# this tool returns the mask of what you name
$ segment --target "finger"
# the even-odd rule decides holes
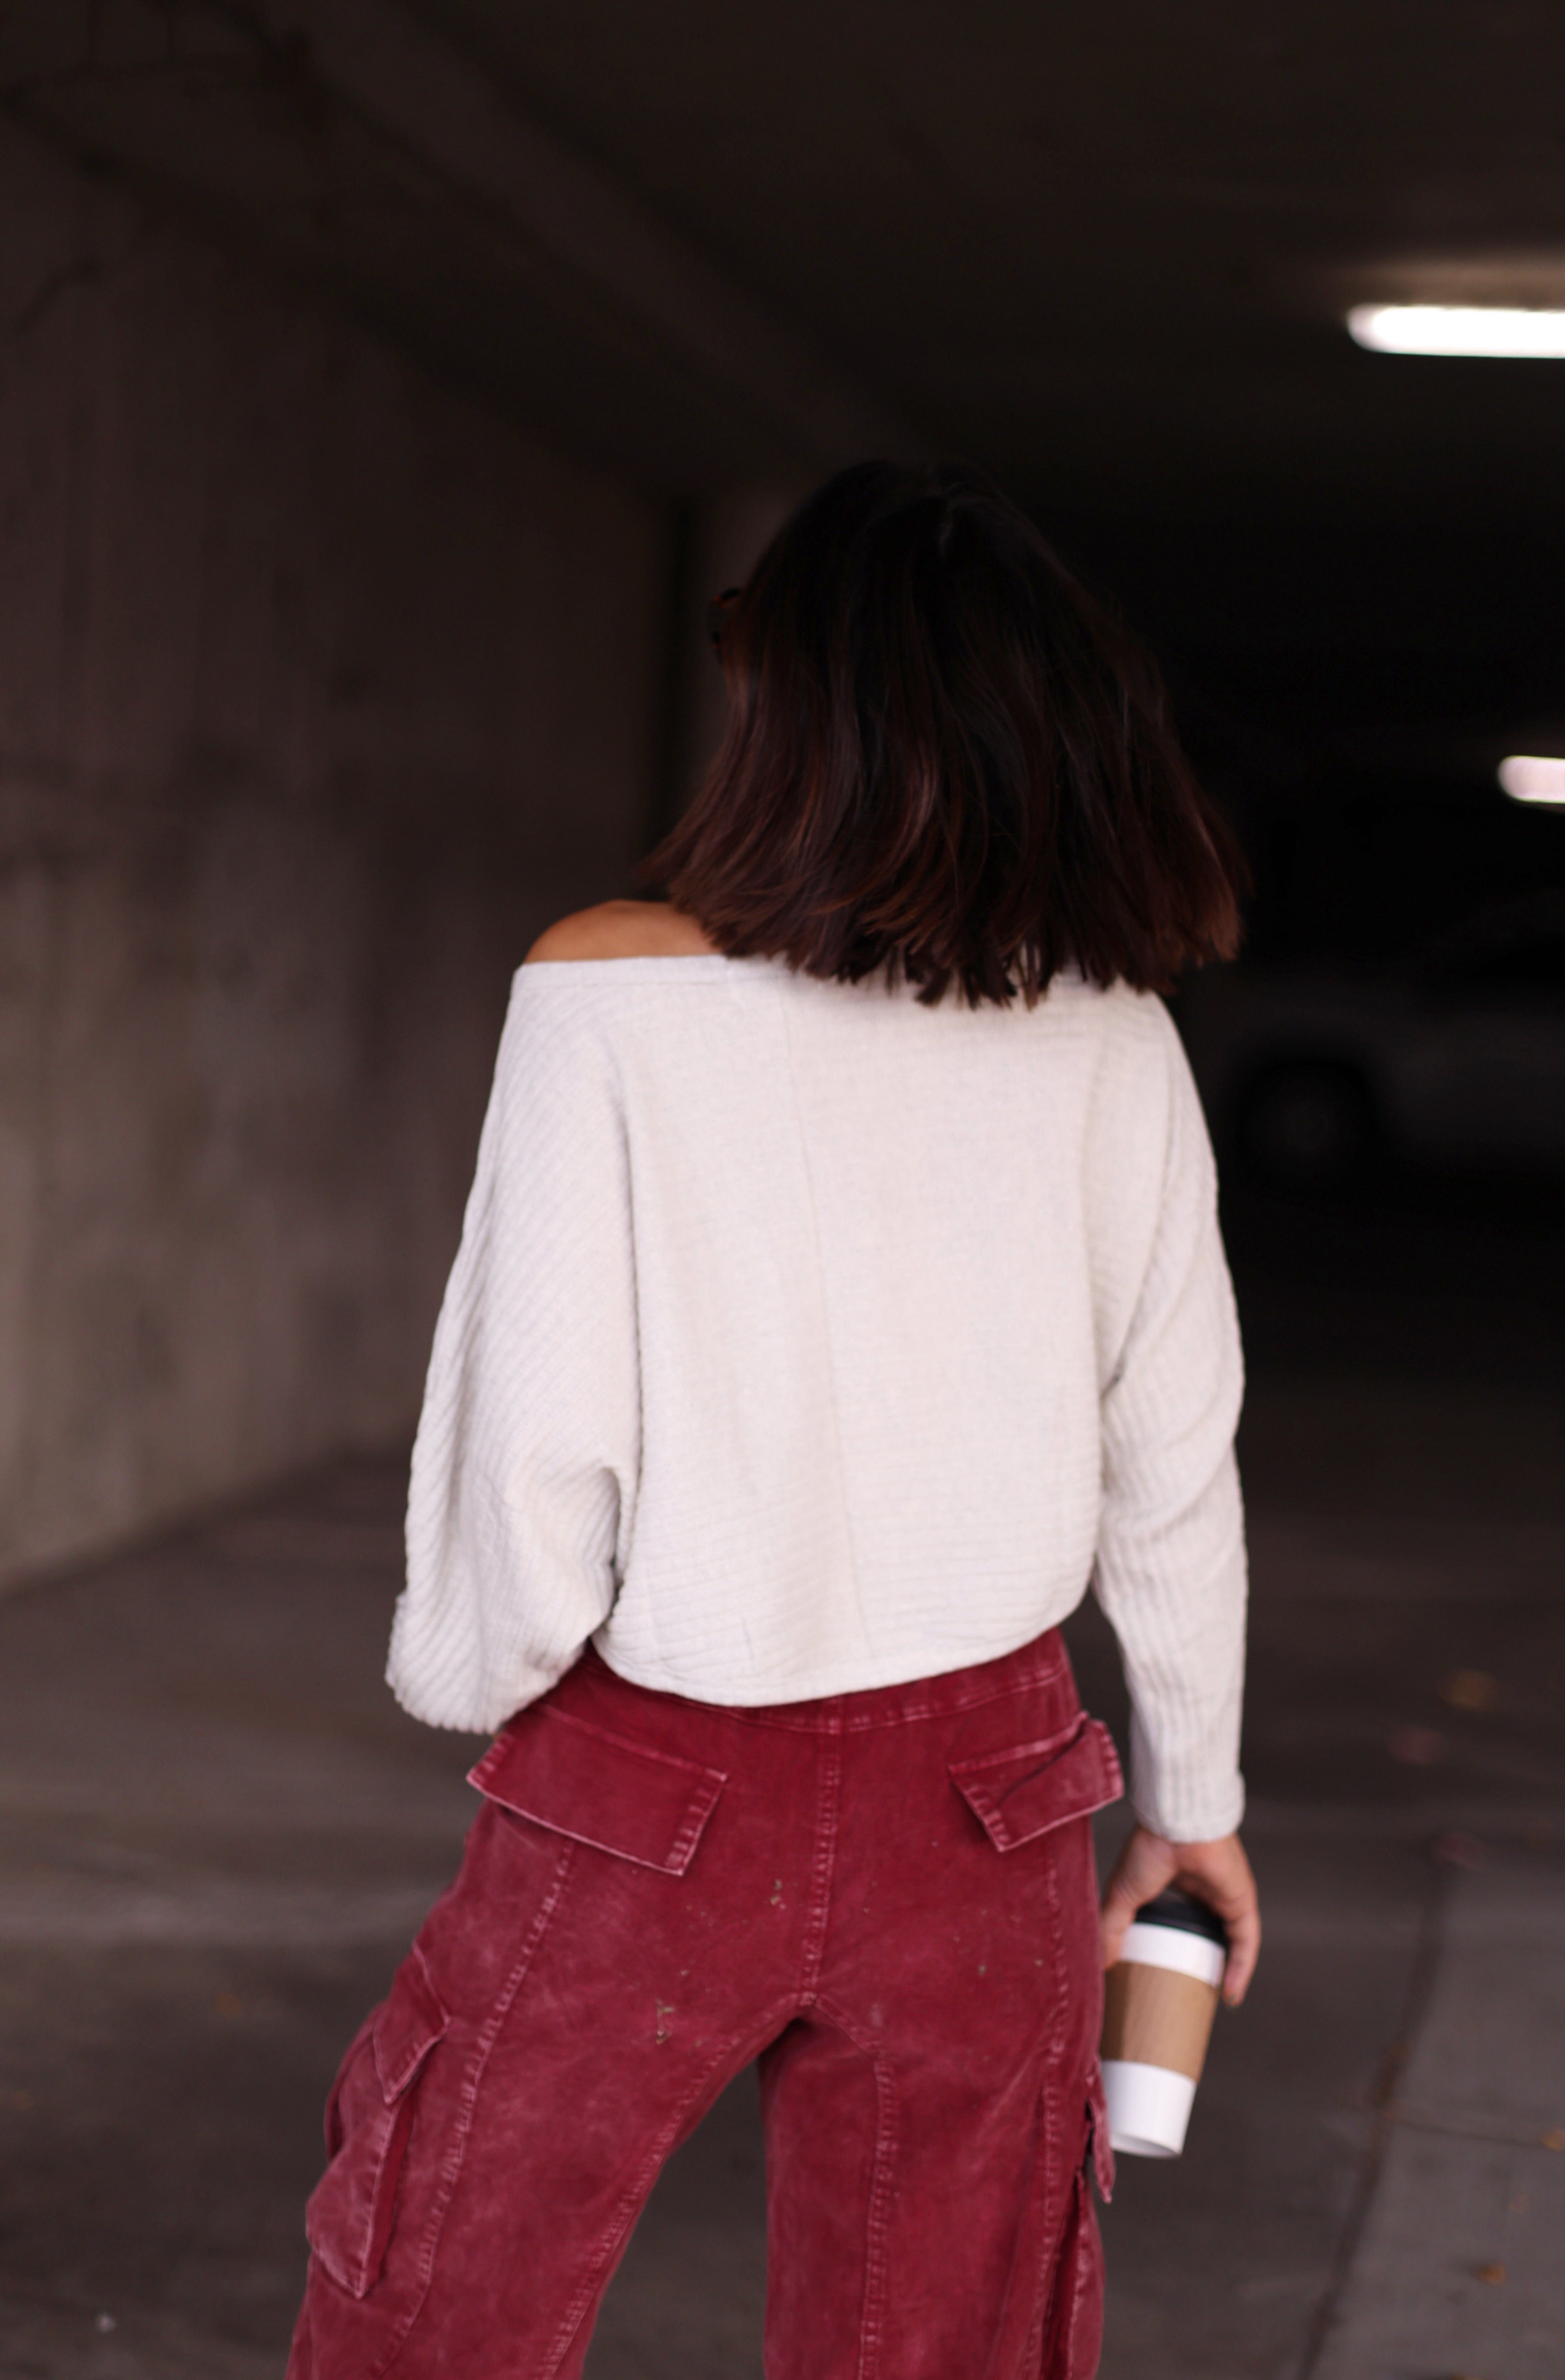
[[[1100,1927],[1104,1966],[1113,1965],[1119,1957],[1124,1935],[1142,1906],[1166,1886],[1176,1869],[1177,1857],[1171,1845],[1138,1828],[1124,1845],[1104,1892]]]
[[[1123,1937],[1132,1920],[1134,1904],[1123,1883],[1122,1861],[1115,1868],[1104,1891],[1100,1914],[1100,1935],[1103,1964],[1106,1969],[1115,1963],[1119,1956]]]
[[[1231,1871],[1215,1876],[1199,1868],[1181,1875],[1180,1884],[1211,1907],[1222,1921],[1228,1938],[1228,1955],[1223,1976],[1223,1997],[1231,2007],[1241,2004],[1258,1958],[1261,1930],[1256,1885],[1246,1862],[1234,1876]]]
[[[1256,1967],[1261,1939],[1261,1926],[1258,1909],[1253,1902],[1249,1908],[1229,1925],[1229,1953],[1224,1973],[1222,1991],[1225,2003],[1232,2008],[1241,2005]]]
[[[1261,1933],[1256,1881],[1241,1845],[1232,1838],[1210,1845],[1183,1846],[1177,1884],[1213,1909],[1224,1924],[1230,1948],[1223,1976],[1223,1996],[1228,2004],[1237,2007],[1244,1996],[1257,1961]]]
[[[1230,1933],[1252,1912],[1256,1905],[1255,1889],[1223,1881],[1219,1882],[1200,1872],[1182,1871],[1174,1877],[1177,1888],[1203,1904],[1217,1915]]]
[[[1114,1965],[1120,1957],[1124,1937],[1132,1921],[1133,1912],[1125,1909],[1120,1900],[1106,1901],[1100,1915],[1100,1947],[1102,1966],[1107,1969]]]

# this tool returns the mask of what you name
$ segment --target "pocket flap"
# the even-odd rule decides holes
[[[373,2024],[372,2037],[376,2072],[387,2105],[408,2087],[427,2054],[447,2031],[451,2018],[428,1974],[420,1955],[415,1949],[398,1971],[390,1996]]]
[[[326,2125],[329,2163],[306,2206],[305,2228],[312,2250],[332,2279],[357,2299],[366,2297],[379,2276],[390,2240],[396,2204],[398,2179],[413,2127],[417,2094],[411,2089],[433,2047],[445,2034],[451,2020],[416,1947],[396,1971],[388,2000],[373,2014],[348,2053],[333,2091]]]
[[[520,1713],[470,1773],[469,1781],[491,1801],[559,1834],[632,1862],[674,1875],[684,1874],[726,1780],[725,1774],[633,1742],[558,1710],[542,1707]]]
[[[1101,1722],[1083,1715],[1066,1733],[951,1766],[950,1776],[1000,1852],[1008,1852],[1071,1820],[1084,1816],[1119,1799],[1123,1790],[1120,1763],[1109,1732]]]

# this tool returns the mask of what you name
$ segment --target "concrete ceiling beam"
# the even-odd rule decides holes
[[[655,346],[672,364],[760,427],[770,440],[815,467],[874,451],[913,457],[926,449],[918,434],[861,389],[803,335],[673,234],[647,208],[521,109],[509,95],[411,15],[387,0],[260,0],[260,5],[221,10],[226,18],[256,25],[273,43],[304,44],[313,71],[345,101],[450,180],[491,206]]]

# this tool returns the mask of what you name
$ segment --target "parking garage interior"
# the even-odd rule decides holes
[[[704,611],[823,473],[861,455],[964,455],[993,472],[1154,649],[1196,765],[1235,820],[1253,878],[1244,955],[1174,1002],[1208,1109],[1251,1378],[1241,1442],[1255,1585],[1247,1832],[1270,1917],[1263,1980],[1219,2034],[1184,2158],[1124,2168],[1104,2225],[1111,2274],[1104,2380],[1381,2380],[1388,2371],[1553,2380],[1564,2350],[1565,2036],[1553,1981],[1565,1932],[1565,809],[1503,791],[1508,754],[1565,754],[1565,363],[1367,353],[1344,326],[1363,300],[1565,308],[1564,26],[1547,5],[1194,6],[720,8],[713,0],[20,0],[0,11],[0,2371],[65,2380],[255,2380],[280,2370],[304,2266],[300,2207],[321,2164],[319,2109],[343,2045],[459,1856],[475,1745],[405,1719],[381,1683],[410,1439],[436,1306],[456,1241],[510,973],[552,917],[619,892],[697,783],[721,724]],[[746,2079],[672,2165],[629,2250],[592,2350],[592,2380],[758,2374],[766,2242],[758,2128]],[[1118,1657],[1090,1601],[1071,1626],[1085,1695],[1123,1733]]]

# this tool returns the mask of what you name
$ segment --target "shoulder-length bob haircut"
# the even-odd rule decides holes
[[[726,738],[695,800],[642,870],[729,955],[778,955],[815,977],[853,981],[884,968],[934,1003],[954,980],[967,1002],[1037,1001],[1057,971],[1073,965],[1090,980],[1167,991],[1186,965],[1231,955],[1239,943],[1242,865],[1228,829],[1202,793],[1180,747],[1158,672],[1137,645],[1078,584],[1021,510],[978,471],[953,466],[917,471],[869,461],[833,476],[783,526],[742,589],[714,608],[730,707]]]

